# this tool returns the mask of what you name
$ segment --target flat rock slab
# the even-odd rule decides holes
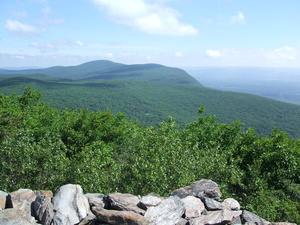
[[[97,218],[99,222],[106,223],[113,225],[121,225],[119,224],[126,225],[148,225],[149,223],[147,219],[143,216],[139,214],[135,213],[131,211],[126,211],[108,210],[104,209],[101,207],[93,207],[92,210],[93,214],[96,215]]]
[[[31,216],[31,204],[35,201],[36,197],[35,193],[32,190],[28,189],[20,189],[18,190],[10,193],[12,205],[13,208],[17,208],[21,210],[27,215]]]
[[[190,225],[209,225],[222,224],[226,224],[232,220],[233,218],[233,213],[231,210],[227,209],[222,209],[224,210],[212,211],[208,212],[208,214],[207,215],[203,215],[197,218],[190,220]]]
[[[7,209],[0,211],[0,224],[11,225],[35,225],[37,224],[35,219],[32,217],[28,215],[25,215],[23,210],[15,209],[11,208],[13,209]]]
[[[140,200],[141,199],[136,196],[131,194],[113,193],[106,196],[107,201],[110,203],[110,207],[113,209],[115,209],[125,211],[132,211],[139,214],[144,215],[145,211],[137,206],[139,204]]]

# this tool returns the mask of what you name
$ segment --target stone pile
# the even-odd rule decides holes
[[[290,223],[271,223],[250,212],[240,209],[240,203],[234,199],[229,198],[222,201],[221,197],[221,193],[217,184],[210,180],[202,179],[186,187],[175,190],[167,197],[163,197],[153,193],[143,196],[136,196],[131,194],[113,193],[105,195],[96,193],[92,193],[84,194],[82,188],[78,185],[68,184],[60,187],[53,197],[52,191],[34,191],[27,189],[20,189],[10,194],[0,191],[0,225],[31,225],[35,224],[52,225],[88,225],[107,224],[130,225],[199,225],[236,224],[261,225],[293,225]]]

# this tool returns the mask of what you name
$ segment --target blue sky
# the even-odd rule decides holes
[[[160,63],[168,66],[185,67],[218,66],[288,67],[300,67],[300,0],[295,0],[0,0],[0,67],[46,67],[58,65],[75,65],[93,60],[104,59],[127,64],[148,63]]]

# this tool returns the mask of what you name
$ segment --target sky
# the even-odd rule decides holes
[[[155,63],[176,67],[206,67],[235,66],[260,67],[300,67],[300,0],[294,0],[0,0],[0,68],[17,67],[35,67],[66,66],[75,65],[94,60],[110,60],[116,62],[128,64]]]

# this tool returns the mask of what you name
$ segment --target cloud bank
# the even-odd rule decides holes
[[[106,9],[108,16],[114,21],[118,23],[127,25],[132,27],[143,32],[151,34],[163,35],[184,36],[193,36],[198,34],[198,30],[191,25],[183,23],[179,21],[180,14],[175,10],[158,3],[153,1],[139,0],[93,0],[94,4]]]

